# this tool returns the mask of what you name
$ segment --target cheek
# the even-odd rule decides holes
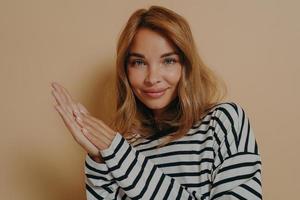
[[[138,70],[129,70],[127,71],[128,77],[129,82],[133,88],[138,87],[139,87],[139,84],[140,86],[143,80],[143,74]]]
[[[169,71],[168,72],[167,74],[169,83],[173,84],[177,84],[179,81],[181,77],[182,73],[181,71],[181,67],[178,67]]]

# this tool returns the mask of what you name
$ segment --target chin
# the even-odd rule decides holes
[[[138,97],[139,101],[143,103],[148,109],[155,110],[163,110],[170,105],[170,103],[176,98],[170,95],[167,95],[162,98],[157,99],[143,98],[145,97],[141,95],[139,96]]]
[[[163,100],[155,101],[142,101],[144,105],[148,108],[152,110],[160,110],[166,108],[171,102],[171,100],[167,99]]]
[[[142,101],[144,105],[148,107],[150,109],[161,109],[167,106],[169,104],[165,103],[152,102],[148,102]]]
[[[149,105],[145,104],[149,109],[153,110],[157,110],[164,109],[166,107],[168,106],[166,105],[160,105],[162,106],[156,105]]]

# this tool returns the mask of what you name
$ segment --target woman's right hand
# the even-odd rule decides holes
[[[94,145],[83,135],[82,130],[79,124],[75,119],[75,117],[74,113],[76,113],[76,115],[80,117],[82,112],[83,113],[89,113],[85,107],[81,104],[74,101],[68,91],[64,87],[59,84],[55,82],[51,84],[53,88],[52,93],[57,103],[58,104],[54,106],[58,112],[63,120],[66,126],[71,133],[76,142],[83,147],[90,156],[97,162],[103,162],[101,155],[99,151],[95,145]]]

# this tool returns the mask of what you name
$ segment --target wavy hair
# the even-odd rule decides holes
[[[159,139],[163,142],[159,146],[163,146],[172,141],[184,136],[191,127],[204,116],[208,113],[209,109],[219,103],[227,95],[227,89],[224,81],[205,65],[199,55],[188,23],[183,17],[171,10],[160,6],[152,6],[148,9],[138,9],[131,15],[120,35],[117,45],[116,74],[116,112],[112,124],[113,128],[127,138],[129,141],[134,142],[137,138],[141,137],[145,138],[154,134],[158,127],[175,131]],[[177,90],[178,94],[177,98],[171,102],[161,120],[155,122],[154,118],[150,110],[137,99],[132,90],[127,75],[127,60],[130,47],[135,35],[140,28],[147,28],[160,34],[171,42],[179,52],[182,69],[182,75],[179,81]]]

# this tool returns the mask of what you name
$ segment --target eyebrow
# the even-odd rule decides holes
[[[128,58],[132,56],[143,58],[144,58],[146,57],[142,54],[134,52],[129,52],[128,57]],[[167,52],[169,53],[165,53],[160,56],[160,58],[166,57],[172,55],[180,55],[176,52]]]

